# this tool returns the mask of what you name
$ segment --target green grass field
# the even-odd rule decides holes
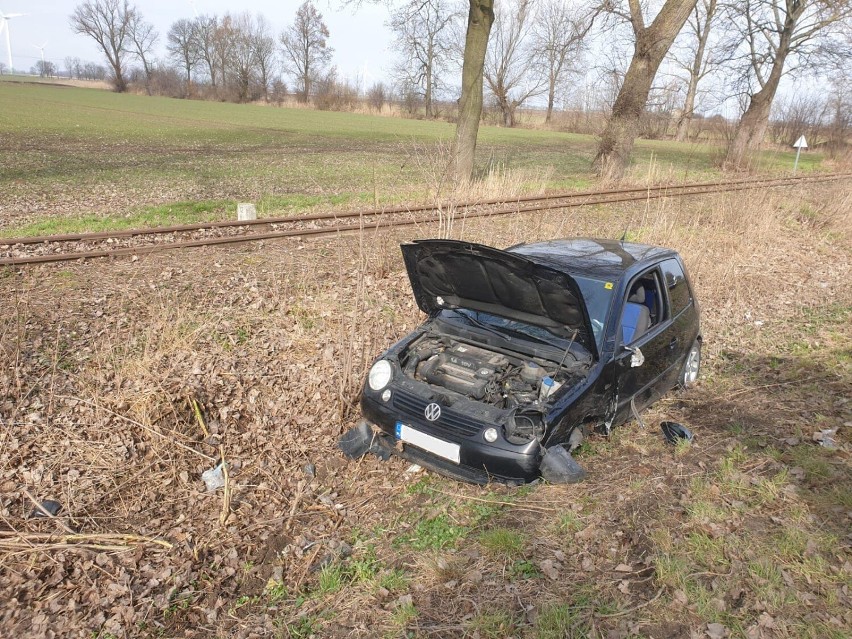
[[[2,81],[0,85],[0,136],[4,158],[0,166],[0,192],[4,193],[0,218],[5,235],[189,222],[227,216],[234,201],[256,201],[266,213],[348,203],[364,205],[421,199],[446,188],[440,170],[445,164],[454,129],[450,123],[401,119],[358,114],[169,99],[45,84]],[[595,182],[589,165],[597,144],[594,137],[550,131],[482,127],[476,164],[479,176],[499,176],[521,189],[589,187]],[[719,175],[714,163],[719,147],[659,141],[638,141],[631,174],[634,179],[691,181]],[[760,159],[762,170],[780,171],[792,166],[793,153],[764,153]],[[810,153],[799,162],[801,171],[818,169],[822,157]]]

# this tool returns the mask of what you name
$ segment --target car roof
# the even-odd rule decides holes
[[[567,238],[534,243],[513,245],[506,250],[526,257],[532,261],[575,275],[594,277],[606,277],[610,279],[617,279],[658,262],[663,259],[677,257],[677,253],[671,249],[630,242],[622,242],[617,240],[594,238]]]

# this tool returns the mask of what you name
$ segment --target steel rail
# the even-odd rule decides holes
[[[353,218],[360,218],[407,213],[416,213],[439,210],[437,205],[403,206],[375,209],[309,214],[301,216],[290,216],[261,218],[254,220],[211,222],[169,226],[96,232],[0,238],[0,245],[25,245],[64,242],[99,241],[99,240],[206,230],[304,222]],[[560,199],[573,200],[631,193],[647,194],[663,191],[672,196],[678,195],[677,191],[699,188],[747,184],[757,187],[770,185],[774,182],[792,183],[820,181],[845,177],[852,177],[850,173],[787,177],[773,177],[737,180],[725,182],[705,182],[674,185],[663,185],[592,191],[570,192],[464,202],[446,205],[458,209],[492,205],[522,203]]]
[[[211,238],[83,252],[60,253],[0,259],[0,266],[10,266],[68,261],[81,259],[133,255],[143,255],[168,250],[241,243],[291,237],[323,235],[431,223],[440,220],[439,216],[432,214],[406,220],[383,220],[380,216],[374,223],[366,224],[362,222],[355,224],[295,229]],[[671,193],[664,189],[648,192],[647,188],[632,196],[626,194],[639,189],[627,189],[596,193],[602,198],[594,201],[563,202],[559,196],[547,198],[539,197],[526,199],[527,203],[538,201],[542,203],[522,207],[516,206],[495,210],[475,211],[458,214],[461,219],[497,216],[566,208],[574,208],[592,205],[658,199],[672,196],[676,197],[740,191],[763,187],[795,186],[800,179],[775,178],[771,180],[743,180],[730,183],[726,186],[712,183],[680,185],[694,190]],[[808,176],[807,183],[815,183],[838,180],[848,176],[843,173],[818,176]],[[614,193],[620,197],[611,197],[606,193]],[[778,184],[765,184],[770,181]]]

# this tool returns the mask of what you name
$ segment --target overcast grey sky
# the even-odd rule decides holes
[[[103,63],[103,56],[90,38],[72,33],[68,18],[79,2],[72,0],[0,0],[0,10],[4,13],[25,13],[29,15],[10,20],[10,29],[13,60],[16,69],[26,71],[34,65],[41,55],[36,47],[46,43],[44,56],[63,70],[65,57],[72,56],[88,61]],[[385,25],[389,13],[383,5],[365,3],[358,9],[342,7],[342,1],[314,0],[318,10],[322,13],[330,32],[330,45],[335,49],[334,63],[343,75],[354,80],[358,75],[367,87],[374,81],[384,79],[391,65],[389,49],[392,37]],[[161,34],[160,55],[165,56],[163,41],[170,26],[177,19],[194,17],[193,3],[198,13],[215,14],[250,12],[263,14],[272,24],[276,34],[293,21],[296,10],[303,0],[243,0],[236,2],[224,0],[150,0],[140,0],[134,3]],[[5,37],[0,42],[0,61],[6,62]]]

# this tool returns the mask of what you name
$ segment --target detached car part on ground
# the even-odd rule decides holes
[[[570,455],[592,428],[608,432],[676,386],[688,387],[699,375],[701,348],[699,310],[681,258],[671,249],[600,239],[569,239],[513,246],[505,250],[453,240],[424,240],[401,245],[415,299],[429,318],[420,327],[384,352],[371,368],[360,399],[364,419],[340,439],[340,447],[352,459],[371,451],[385,459],[394,454],[462,481],[524,483],[540,477],[552,482],[578,482],[586,473]]]

